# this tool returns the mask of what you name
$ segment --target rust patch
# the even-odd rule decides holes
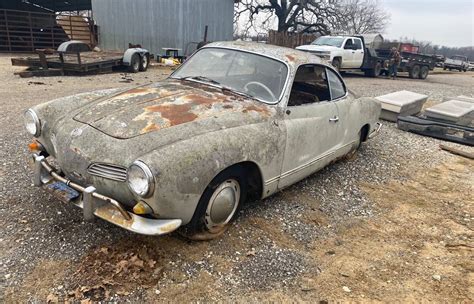
[[[267,107],[260,107],[252,104],[245,107],[242,112],[244,113],[248,113],[248,112],[252,111],[264,114],[267,116],[269,115],[269,111]]]
[[[120,94],[117,96],[123,96],[133,94],[137,94],[148,93],[148,92],[152,93],[153,91],[154,90],[147,87],[143,88],[138,87],[140,88],[134,88]]]
[[[205,96],[196,94],[190,94],[183,97],[184,99],[188,100],[192,103],[199,105],[204,105],[224,102],[228,99],[225,96],[221,95],[213,94],[212,97]]]
[[[146,107],[146,110],[150,112],[159,112],[162,118],[168,120],[171,126],[182,124],[188,122],[194,121],[198,116],[190,111],[193,105],[191,102],[187,104],[180,104],[162,105],[158,105]]]
[[[291,55],[286,55],[286,58],[291,62],[293,62],[295,59],[295,57]]]
[[[234,107],[232,105],[228,104],[222,106],[224,107],[222,108],[227,109],[231,109]]]

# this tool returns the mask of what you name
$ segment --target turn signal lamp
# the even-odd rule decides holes
[[[153,212],[153,210],[149,205],[142,201],[139,201],[133,208],[133,212],[138,215],[152,214]]]

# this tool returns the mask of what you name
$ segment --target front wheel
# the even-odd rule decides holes
[[[333,58],[332,64],[335,69],[339,72],[341,68],[341,60],[339,58],[335,58],[334,60]]]
[[[237,166],[224,171],[217,176],[207,187],[200,199],[194,215],[190,223],[184,227],[184,234],[188,239],[200,241],[215,239],[223,234],[231,221],[235,216],[243,202],[246,200],[248,186],[243,170]]]
[[[138,73],[140,68],[140,57],[137,53],[133,54],[131,58],[130,65],[128,68],[129,72],[132,73]]]
[[[410,69],[409,73],[409,77],[413,79],[419,78],[420,71],[420,67],[419,65],[415,65]]]

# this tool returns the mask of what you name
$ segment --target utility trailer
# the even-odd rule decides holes
[[[437,59],[431,55],[416,53],[412,51],[406,51],[407,47],[407,44],[401,43],[383,43],[376,51],[378,57],[383,58],[385,62],[389,62],[390,58],[391,49],[395,47],[399,52],[401,56],[401,60],[400,64],[398,68],[398,72],[408,72],[410,78],[415,79],[426,79],[430,71],[432,71],[436,65]],[[388,74],[388,66],[385,66],[383,73]]]
[[[94,51],[85,43],[78,41],[69,41],[59,45],[58,50],[42,49],[36,49],[37,56],[24,57],[11,59],[12,65],[17,66],[25,66],[29,69],[18,73],[21,77],[42,76],[55,76],[69,74],[103,73],[112,71],[114,68],[125,67],[132,73],[136,73],[140,71],[146,71],[149,65],[151,56],[147,49],[139,48],[129,48],[125,52],[109,51]]]

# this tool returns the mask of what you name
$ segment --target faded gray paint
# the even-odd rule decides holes
[[[261,44],[241,42],[225,43],[213,43],[205,47],[237,49],[248,52],[254,52],[280,60],[288,65],[289,79],[285,85],[283,97],[278,104],[265,104],[237,94],[228,93],[208,85],[170,79],[124,91],[112,90],[93,92],[60,99],[33,107],[42,123],[42,133],[37,139],[54,158],[56,163],[67,178],[80,185],[94,185],[98,192],[131,207],[139,198],[124,183],[89,174],[87,168],[93,163],[100,162],[128,168],[134,161],[139,160],[148,165],[154,177],[155,189],[152,196],[143,200],[149,205],[159,219],[180,219],[183,225],[189,223],[193,216],[201,196],[212,180],[224,170],[236,164],[250,163],[256,166],[262,182],[261,197],[266,197],[314,172],[358,147],[361,139],[359,132],[366,127],[371,135],[377,124],[381,108],[375,99],[357,97],[350,93],[336,100],[297,106],[287,106],[295,73],[301,64],[319,64],[331,69],[316,56],[296,50]],[[331,122],[336,110],[341,122]],[[314,128],[316,122],[320,128]]]
[[[234,0],[107,0],[92,0],[93,16],[99,28],[99,47],[106,50],[124,50],[128,47],[128,43],[140,44],[154,54],[161,54],[165,52],[161,48],[180,48],[184,53],[187,43],[192,42],[198,42],[203,41],[205,26],[209,25],[208,36],[208,41],[215,41],[232,40],[233,32],[233,20]]]

